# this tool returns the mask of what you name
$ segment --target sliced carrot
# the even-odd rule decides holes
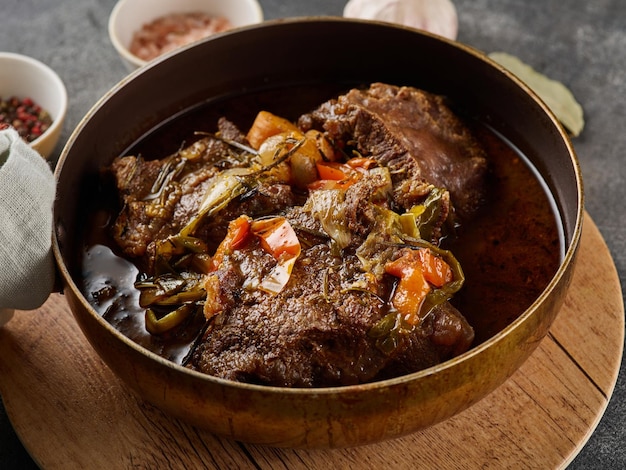
[[[361,174],[353,168],[345,163],[333,162],[317,162],[316,167],[320,179],[307,185],[307,188],[312,190],[321,189],[340,189],[345,190],[361,178]]]
[[[423,302],[426,296],[432,289],[424,277],[421,267],[417,264],[411,255],[407,254],[402,257],[385,265],[385,272],[399,278],[399,280],[393,295],[392,304],[409,324],[416,325],[419,321],[419,313]]]
[[[229,223],[229,227],[228,231],[229,235],[229,249],[237,249],[241,247],[246,241],[247,237],[250,232],[250,225],[251,225],[249,217],[245,215],[242,215]]]
[[[346,165],[354,169],[361,170],[367,170],[377,165],[376,160],[370,158],[364,157],[355,157],[347,160]]]
[[[440,287],[451,281],[453,277],[451,268],[447,263],[427,249],[408,250],[399,258],[385,265],[385,272],[399,278],[392,300],[392,304],[409,324],[416,325],[420,320],[420,310],[425,298],[432,289],[432,286]]]
[[[323,180],[331,180],[338,181],[346,179],[350,176],[350,168],[344,164],[335,162],[317,162],[316,165],[320,179]]]
[[[267,111],[260,111],[257,115],[253,123],[248,132],[246,137],[248,141],[253,148],[258,150],[263,142],[268,138],[281,133],[291,131],[299,131],[296,125],[284,118],[275,115]]]
[[[250,218],[244,214],[229,223],[227,234],[218,247],[212,259],[212,270],[216,270],[222,262],[225,255],[231,252],[232,250],[240,248],[244,245],[250,232]]]
[[[362,173],[378,163],[375,160],[363,157],[355,157],[344,163],[323,161],[316,164],[319,180],[311,183],[307,186],[310,189],[346,189],[357,181],[362,177]]]
[[[433,285],[437,287],[441,287],[453,280],[453,275],[451,267],[442,259],[434,254],[429,249],[419,249],[421,250],[416,250],[420,259],[423,272],[426,280]]]
[[[262,219],[253,221],[251,225],[251,232],[260,238],[261,244],[266,251],[271,254],[274,258],[279,259],[284,252],[289,256],[298,256],[301,250],[301,245],[295,232],[287,220],[283,217],[274,217],[269,219]]]

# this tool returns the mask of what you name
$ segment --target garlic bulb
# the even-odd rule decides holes
[[[395,23],[420,29],[454,40],[456,39],[458,30],[458,19],[456,9],[451,0],[349,0],[344,8],[343,17],[376,20]]]

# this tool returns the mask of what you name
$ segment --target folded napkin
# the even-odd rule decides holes
[[[37,308],[46,300],[53,288],[55,272],[51,246],[52,224],[52,210],[55,194],[55,180],[50,166],[39,154],[23,141],[14,129],[0,130],[0,326],[10,318],[13,309],[28,310]]]

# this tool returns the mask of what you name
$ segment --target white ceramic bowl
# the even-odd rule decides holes
[[[260,4],[255,0],[136,0],[119,0],[113,9],[109,18],[108,29],[110,39],[113,45],[130,71],[145,65],[146,61],[132,54],[129,50],[134,34],[146,24],[160,17],[173,13],[179,13],[200,12],[228,19],[233,28],[263,22],[263,14]]]
[[[45,158],[49,157],[54,150],[59,139],[67,111],[68,101],[67,92],[63,82],[56,72],[41,62],[30,57],[10,52],[0,52],[0,95],[4,100],[14,95],[21,99],[29,97],[49,113],[52,119],[52,123],[46,132],[29,144]]]

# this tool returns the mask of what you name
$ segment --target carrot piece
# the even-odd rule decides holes
[[[348,178],[350,174],[349,171],[349,167],[346,167],[345,164],[333,162],[319,162],[315,164],[320,178],[322,180],[329,180],[340,181]]]
[[[229,223],[229,241],[228,241],[230,250],[237,249],[244,245],[245,242],[250,231],[250,220],[248,216],[243,215],[235,219]]]
[[[293,268],[301,252],[301,246],[299,241],[295,232],[285,217],[275,217],[270,219],[261,219],[253,222],[251,228],[252,233],[259,237],[261,246],[277,260],[277,263],[272,270],[268,273],[258,287],[264,291],[271,294],[277,294],[283,289],[290,279]]]
[[[421,267],[415,263],[415,257],[411,256],[411,251],[400,258],[385,265],[385,272],[399,278],[399,280],[393,295],[392,302],[393,306],[398,310],[406,322],[415,326],[419,321],[419,313],[423,302],[426,296],[432,289],[424,277]]]
[[[240,248],[244,245],[250,232],[250,218],[244,214],[229,223],[227,234],[218,247],[211,261],[212,267],[212,271],[216,270],[222,262],[225,255],[231,252],[232,250]]]
[[[311,190],[324,189],[337,189],[344,190],[356,182],[361,177],[360,173],[345,163],[333,162],[317,162],[316,166],[319,177],[319,179],[307,185],[307,188]]]
[[[266,251],[271,254],[274,258],[279,259],[284,252],[289,256],[298,256],[301,250],[301,245],[295,232],[287,220],[283,217],[275,217],[270,219],[262,219],[253,221],[251,225],[251,232],[260,238],[261,244]]]
[[[453,275],[451,267],[442,259],[434,254],[428,249],[417,250],[420,260],[425,279],[434,286],[440,287],[452,281]]]
[[[346,161],[346,165],[354,169],[361,170],[367,170],[377,165],[377,161],[373,159],[365,157],[354,157]]]
[[[254,149],[258,150],[263,142],[268,138],[277,134],[290,131],[299,131],[296,125],[284,118],[275,115],[267,111],[260,111],[256,117],[246,136],[247,140]]]
[[[426,297],[432,289],[432,285],[438,288],[451,281],[453,277],[451,268],[447,263],[427,249],[409,250],[399,258],[385,265],[385,272],[399,278],[392,300],[392,304],[409,324],[414,325],[419,324],[421,307]]]

